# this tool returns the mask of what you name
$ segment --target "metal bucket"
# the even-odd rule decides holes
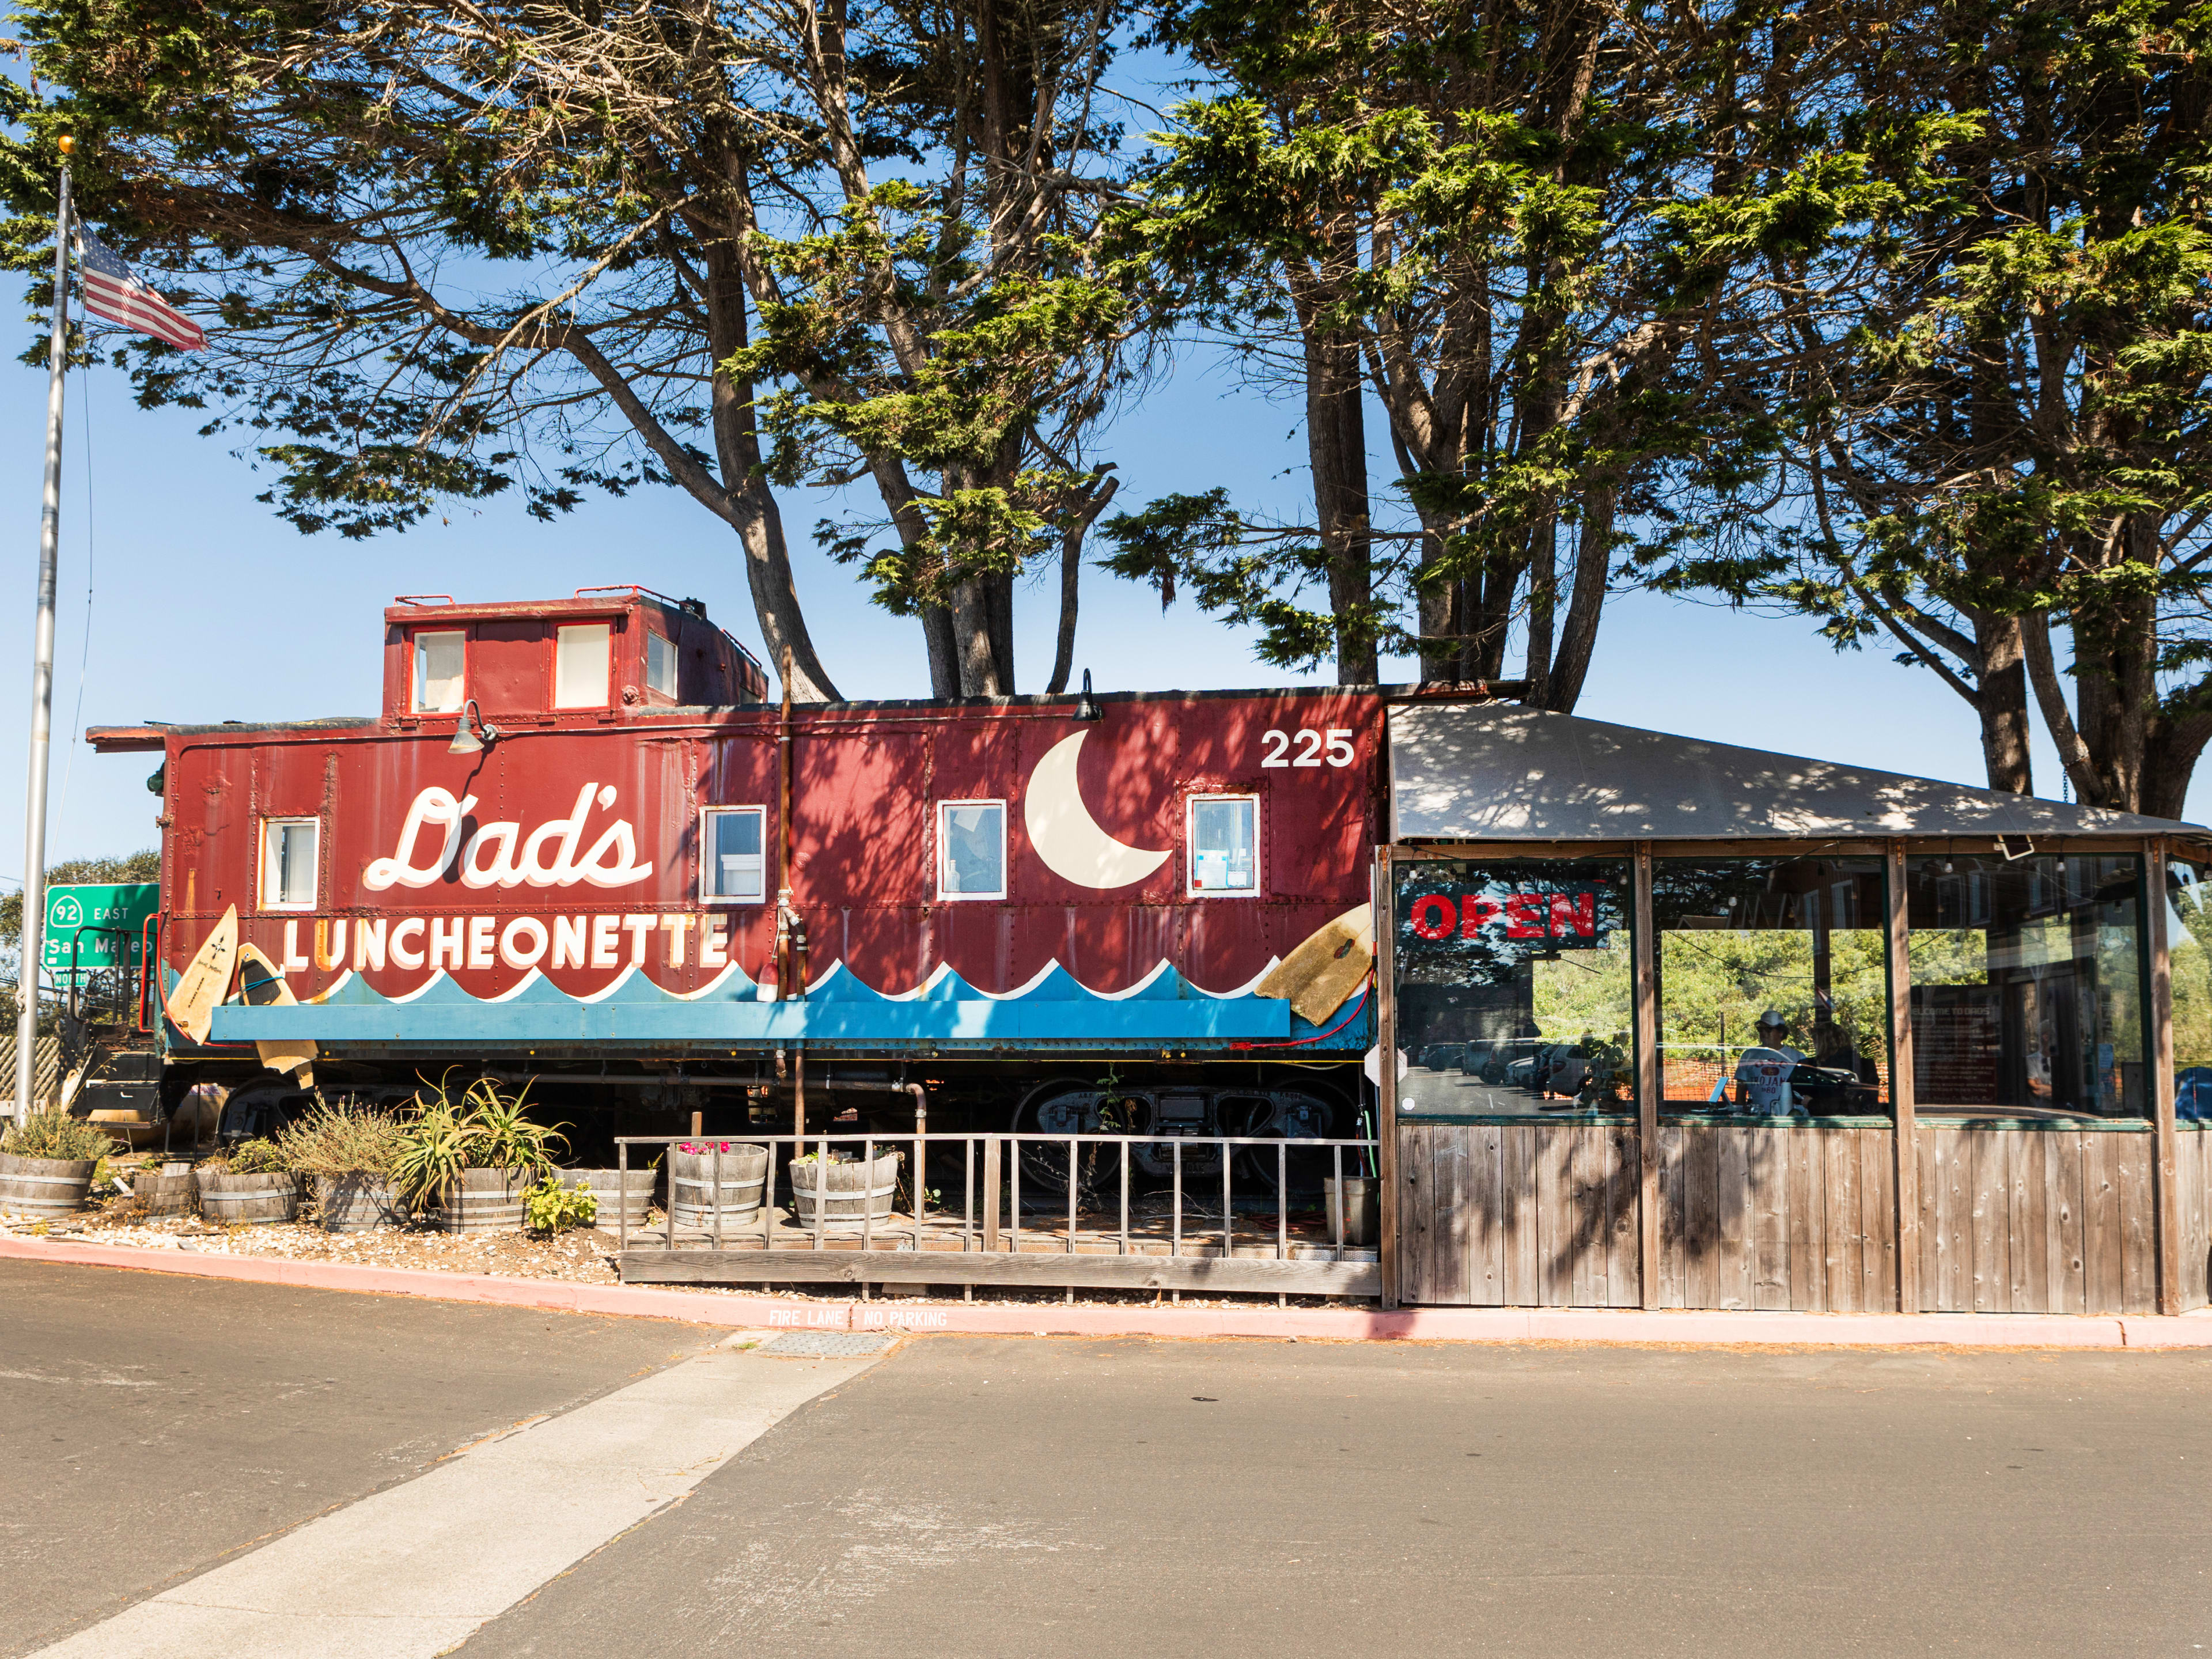
[[[802,1226],[811,1228],[815,1225],[817,1195],[822,1207],[822,1222],[824,1231],[849,1231],[860,1229],[864,1219],[884,1220],[891,1217],[902,1155],[896,1151],[878,1152],[872,1165],[865,1166],[860,1162],[799,1164],[794,1162],[790,1171],[796,1221]]]
[[[458,1187],[448,1190],[444,1201],[426,1212],[430,1224],[447,1231],[462,1233],[520,1231],[525,1222],[525,1193],[529,1183],[526,1172],[520,1169],[468,1170],[462,1172]]]
[[[300,1194],[298,1176],[289,1173],[241,1175],[194,1172],[203,1218],[221,1224],[288,1222],[296,1218]]]
[[[715,1152],[687,1153],[672,1147],[669,1155],[671,1218],[678,1232],[708,1236],[714,1232],[718,1208],[723,1230],[756,1221],[763,1206],[769,1160],[768,1148],[752,1143],[721,1143],[720,1193],[715,1192]]]
[[[615,1168],[559,1170],[556,1176],[566,1186],[591,1193],[598,1204],[594,1225],[613,1232],[625,1219],[631,1230],[643,1227],[660,1173],[655,1168],[631,1169],[625,1173]]]
[[[359,1174],[338,1178],[318,1176],[315,1183],[319,1224],[327,1233],[368,1232],[380,1227],[402,1225],[406,1218],[406,1205],[396,1188]]]
[[[1327,1237],[1333,1241],[1337,1238],[1337,1219],[1341,1205],[1341,1241],[1346,1245],[1372,1245],[1376,1240],[1379,1182],[1374,1177],[1346,1177],[1341,1183],[1344,1190],[1340,1200],[1338,1180],[1326,1176],[1323,1181],[1325,1212],[1329,1230]]]
[[[98,1160],[65,1160],[28,1158],[0,1154],[0,1213],[48,1218],[71,1215],[83,1206]]]

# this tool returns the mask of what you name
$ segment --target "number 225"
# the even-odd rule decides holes
[[[1325,733],[1311,728],[1302,728],[1294,734],[1298,751],[1295,758],[1288,758],[1294,736],[1277,728],[1264,732],[1262,768],[1317,768],[1322,764],[1324,745],[1328,764],[1340,768],[1351,764],[1355,757],[1351,728],[1329,728]]]

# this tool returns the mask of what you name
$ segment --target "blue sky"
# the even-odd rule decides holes
[[[688,498],[672,489],[595,502],[549,526],[497,501],[367,543],[301,536],[252,499],[271,477],[195,432],[189,412],[139,410],[118,371],[98,368],[70,380],[49,856],[119,854],[156,843],[149,756],[99,757],[70,738],[90,723],[278,720],[373,713],[377,706],[381,609],[396,594],[428,591],[482,601],[556,597],[584,585],[630,582],[705,600],[715,620],[760,650],[733,537]],[[1972,714],[1925,672],[1895,665],[1884,652],[1834,653],[1804,623],[1632,595],[1609,605],[1580,714],[1666,731],[1977,784],[1984,781]],[[1123,474],[1121,504],[1222,484],[1244,503],[1276,500],[1291,511],[1306,486],[1294,411],[1243,388],[1213,355],[1194,351],[1115,432],[1107,448]],[[0,870],[18,872],[46,386],[43,371],[13,368],[0,395],[0,626],[25,653],[0,697]],[[1200,689],[1280,684],[1291,678],[1255,661],[1248,640],[1180,603],[1164,615],[1152,592],[1089,570],[1076,658],[1102,689]],[[786,497],[802,593],[817,645],[843,693],[857,697],[927,695],[919,625],[872,606],[849,572],[816,556],[807,535],[823,503]],[[1054,592],[1041,580],[1018,599],[1018,671],[1023,690],[1040,690],[1052,656]],[[2061,776],[2045,744],[2035,759],[2039,792],[2057,797]],[[1378,488],[1393,469],[1379,451],[1373,467]],[[2199,821],[2211,805],[2199,790],[2190,805]]]

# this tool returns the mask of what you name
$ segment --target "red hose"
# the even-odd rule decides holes
[[[1342,1030],[1362,1008],[1373,985],[1373,975],[1371,972],[1362,987],[1359,997],[1343,1018],[1334,1026],[1312,1036],[1276,1042],[1273,1042],[1235,1041],[1228,1046],[1234,1051],[1249,1051],[1258,1049],[1304,1046],[1322,1041]]]

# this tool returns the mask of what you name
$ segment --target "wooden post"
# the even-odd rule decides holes
[[[1893,1238],[1899,1311],[1911,1314],[1920,1310],[1917,1135],[1913,1034],[1911,1021],[1911,979],[1908,945],[1908,910],[1904,842],[1892,839],[1886,853],[1887,935],[1891,1038],[1890,1083],[1893,1116]]]
[[[1001,1142],[994,1134],[984,1140],[983,1182],[982,1248],[988,1253],[996,1253],[1000,1248],[1001,1159]]]
[[[1634,848],[1632,951],[1633,998],[1632,1050],[1635,1059],[1639,1176],[1638,1222],[1641,1305],[1647,1310],[1658,1306],[1659,1277],[1658,1115],[1663,1088],[1652,896],[1652,850],[1650,842],[1638,842]]]
[[[1371,912],[1376,945],[1377,1026],[1377,1067],[1376,1176],[1380,1190],[1378,1258],[1382,1308],[1390,1310],[1399,1306],[1400,1222],[1397,1146],[1397,1042],[1395,991],[1395,910],[1391,848],[1387,845],[1377,848],[1371,877]]]
[[[2172,1316],[2182,1313],[2180,1195],[2177,1180],[2178,1153],[2166,854],[2163,843],[2146,840],[2143,851],[2149,967],[2149,1082],[2154,1137],[2154,1181],[2157,1310]]]

